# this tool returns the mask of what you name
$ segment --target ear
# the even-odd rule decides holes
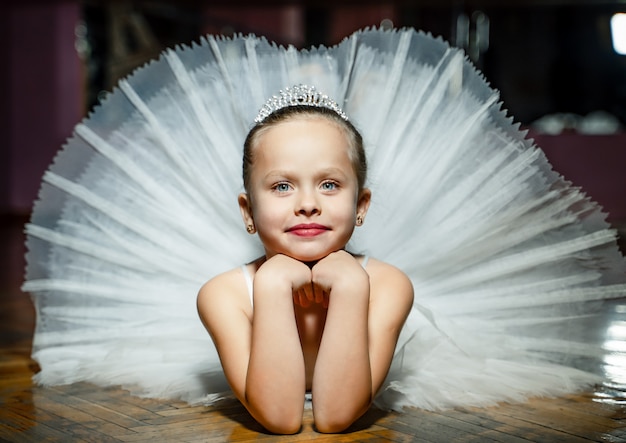
[[[238,202],[243,221],[246,226],[248,233],[252,234],[256,232],[256,228],[254,222],[251,206],[250,197],[245,193],[241,193],[238,197]]]
[[[371,199],[371,190],[365,187],[360,193],[357,201],[356,210],[357,225],[360,226],[364,220],[370,205]]]

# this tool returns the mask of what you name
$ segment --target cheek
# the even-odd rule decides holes
[[[258,203],[252,207],[252,211],[254,218],[256,224],[262,226],[270,224],[274,224],[278,222],[283,218],[284,212],[275,202],[271,205],[268,204],[261,199],[255,203]]]
[[[336,215],[347,223],[355,221],[357,209],[356,203],[353,198],[348,197],[341,202],[337,202],[336,209]]]

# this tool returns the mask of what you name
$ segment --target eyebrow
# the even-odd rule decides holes
[[[342,169],[333,167],[331,167],[322,169],[315,174],[321,176],[335,176],[340,175],[342,179],[347,177],[347,175]],[[294,174],[294,172],[285,170],[272,170],[265,174],[264,178],[277,177],[289,177]]]

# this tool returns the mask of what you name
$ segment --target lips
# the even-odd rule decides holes
[[[288,232],[301,237],[312,237],[320,235],[329,230],[329,228],[323,225],[312,223],[310,224],[299,224],[289,228],[287,231]]]

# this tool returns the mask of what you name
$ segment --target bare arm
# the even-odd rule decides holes
[[[310,270],[306,265],[284,256],[277,255],[270,259],[258,270],[254,279],[254,314],[250,358],[247,375],[246,394],[246,401],[256,413],[255,418],[270,430],[278,430],[282,433],[293,433],[300,429],[304,405],[305,383],[305,365],[294,312],[293,299],[293,290],[310,280]]]
[[[397,269],[379,262],[372,266],[371,277],[366,273],[353,257],[342,251],[329,255],[327,263],[320,262],[313,270],[313,282],[329,291],[329,305],[325,328],[316,364],[313,382],[314,413],[316,426],[321,432],[338,432],[348,427],[368,409],[376,393],[382,384],[388,371],[399,334],[412,304],[413,292],[411,284],[407,277]]]
[[[294,278],[310,279],[310,270],[303,264],[286,257],[277,256],[267,262],[257,271],[254,281],[254,311],[250,306],[241,274],[235,271],[223,275],[204,285],[198,297],[198,310],[205,326],[211,335],[218,351],[226,377],[235,394],[256,420],[270,431],[284,434],[295,433],[300,429],[303,411],[305,384],[304,362],[293,310],[292,286]]]

